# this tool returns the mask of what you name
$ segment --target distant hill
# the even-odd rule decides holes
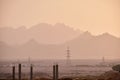
[[[119,57],[120,49],[120,39],[113,36],[107,33],[101,34],[103,35],[95,36],[91,35],[89,32],[85,32],[78,37],[77,38],[70,41],[65,44],[68,44],[70,46],[71,50],[74,55],[73,56],[77,58],[81,57],[80,56],[80,55],[84,58],[93,57],[93,58],[97,56],[102,56],[100,57],[105,56],[111,58],[114,56],[118,57],[119,59],[120,55]]]
[[[0,28],[0,41],[2,41],[12,45],[13,44],[23,44],[30,40],[31,39],[35,39],[38,43],[47,44],[60,44],[65,42],[69,40],[71,40],[79,36],[82,32],[83,31],[78,30],[74,30],[74,29],[64,24],[60,23],[58,23],[54,25],[49,24],[45,23],[42,23],[35,25],[31,27],[28,29],[24,26],[22,26],[16,29],[8,27],[4,27]]]
[[[2,58],[14,59],[25,58],[29,57],[30,56],[34,59],[65,59],[66,57],[66,50],[67,46],[69,46],[71,55],[71,58],[76,58],[80,59],[85,58],[85,59],[90,58],[99,58],[99,59],[104,56],[108,58],[119,58],[120,48],[120,39],[111,35],[107,33],[102,34],[98,36],[94,36],[92,35],[88,32],[83,32],[85,33],[82,33],[77,37],[71,40],[70,40],[63,44],[40,44],[37,40],[33,39],[31,39],[27,42],[23,44],[19,45],[11,45],[13,46],[3,43],[5,42],[0,42],[0,48],[2,49],[1,56],[3,56]]]

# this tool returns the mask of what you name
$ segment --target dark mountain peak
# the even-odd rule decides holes
[[[36,30],[42,30],[43,29],[44,30],[49,29],[53,26],[51,24],[45,23],[40,23],[36,25],[35,25],[30,28],[31,31]]]
[[[93,35],[88,31],[84,32],[78,37],[81,38],[87,38],[88,39],[93,37]]]
[[[111,35],[110,34],[106,32],[101,35],[103,36],[113,36]]]
[[[98,36],[99,37],[109,39],[114,39],[112,38],[116,39],[117,37],[114,36],[106,32],[107,33],[104,33]]]
[[[88,31],[84,32],[82,35],[88,36],[92,36],[90,32]]]
[[[87,32],[84,32],[74,39],[69,41],[68,42],[68,43],[77,44],[81,43],[81,41],[85,42],[86,41],[93,39],[93,37],[90,32],[86,31]]]
[[[75,31],[73,28],[63,23],[56,23],[54,26],[56,29],[66,31]]]

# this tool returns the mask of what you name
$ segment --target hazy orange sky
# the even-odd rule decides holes
[[[116,36],[119,36],[120,38],[120,0],[0,0],[0,27],[6,27],[4,26],[14,27],[16,28],[24,25],[25,26],[29,28],[30,27],[33,25],[44,22],[45,23],[49,23],[55,25],[53,24],[60,23],[64,23],[74,28],[78,28],[85,31],[87,30],[96,35],[104,32],[108,32]]]

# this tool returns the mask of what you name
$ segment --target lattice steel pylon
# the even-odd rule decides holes
[[[66,64],[69,65],[71,65],[71,60],[70,56],[71,58],[70,54],[70,50],[68,46],[67,48],[67,54],[66,59],[67,57],[66,62]]]
[[[102,58],[102,62],[104,65],[105,62],[105,58],[103,56]]]

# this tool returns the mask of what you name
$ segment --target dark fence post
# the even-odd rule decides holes
[[[56,64],[56,80],[58,80],[59,75],[58,77],[59,74],[58,69],[58,64]]]
[[[15,66],[13,66],[12,69],[12,79],[15,80]]]
[[[30,80],[33,80],[33,67],[31,63],[30,70]]]
[[[56,76],[56,72],[55,65],[53,65],[53,80],[55,80]]]
[[[21,64],[18,65],[19,69],[18,67],[19,71],[19,73],[18,71],[19,75],[19,80],[21,80]]]
[[[58,70],[58,64],[54,65],[53,66],[53,80],[58,80],[59,71]]]

